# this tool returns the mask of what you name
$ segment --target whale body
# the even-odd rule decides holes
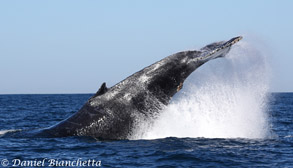
[[[135,129],[139,120],[147,120],[159,113],[167,106],[173,96],[181,89],[186,78],[199,67],[210,60],[223,57],[228,53],[232,45],[243,38],[239,36],[226,41],[212,43],[198,50],[192,50],[179,52],[169,56],[137,72],[115,85],[109,88],[103,83],[97,93],[86,102],[81,109],[70,117],[51,127],[40,130],[33,131],[35,135],[40,135],[48,137],[83,136],[90,136],[99,139],[128,139]]]

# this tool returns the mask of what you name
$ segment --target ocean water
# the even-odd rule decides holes
[[[40,138],[24,138],[20,137],[16,138],[0,138],[0,160],[7,159],[12,167],[13,159],[18,159],[22,161],[41,161],[45,159],[45,166],[49,166],[49,159],[59,160],[61,166],[63,161],[86,160],[93,159],[97,161],[101,161],[101,167],[206,167],[293,167],[293,93],[271,93],[269,99],[267,112],[269,117],[270,129],[274,136],[259,138],[211,138],[199,137],[195,138],[187,137],[183,138],[173,137],[169,137],[154,139],[120,140],[118,141],[98,141],[89,137]],[[41,128],[53,125],[71,115],[79,109],[91,95],[89,94],[52,94],[50,95],[0,95],[0,126],[2,135],[9,130]]]

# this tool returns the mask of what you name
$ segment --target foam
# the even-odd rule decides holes
[[[268,137],[270,133],[269,122],[267,114],[267,100],[269,87],[270,69],[266,59],[266,55],[255,48],[249,43],[242,41],[235,45],[228,54],[226,59],[217,59],[209,62],[201,67],[192,74],[185,83],[184,87],[180,93],[176,95],[171,103],[159,116],[154,122],[142,123],[136,136],[133,136],[133,139],[153,139],[169,137],[194,137],[217,138],[264,138]]]

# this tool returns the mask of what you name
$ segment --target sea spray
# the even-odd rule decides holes
[[[229,54],[223,59],[217,59],[209,62],[202,66],[191,75],[185,83],[184,89],[175,96],[170,104],[155,120],[148,123],[142,122],[132,139],[152,139],[168,137],[194,137],[217,138],[265,138],[269,136],[269,130],[268,117],[266,113],[267,109],[267,95],[269,87],[269,67],[265,55],[247,42],[241,42],[232,48]]]

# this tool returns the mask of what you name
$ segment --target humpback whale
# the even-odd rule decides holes
[[[52,137],[79,136],[90,136],[99,139],[128,139],[133,132],[136,126],[136,122],[141,118],[147,120],[164,109],[174,95],[181,89],[186,78],[199,67],[210,60],[223,57],[228,53],[232,45],[241,40],[241,36],[225,41],[212,43],[198,50],[191,50],[179,52],[169,56],[137,72],[115,85],[109,88],[103,83],[98,91],[84,104],[80,110],[68,118],[55,125],[35,132],[38,135],[44,135]]]

